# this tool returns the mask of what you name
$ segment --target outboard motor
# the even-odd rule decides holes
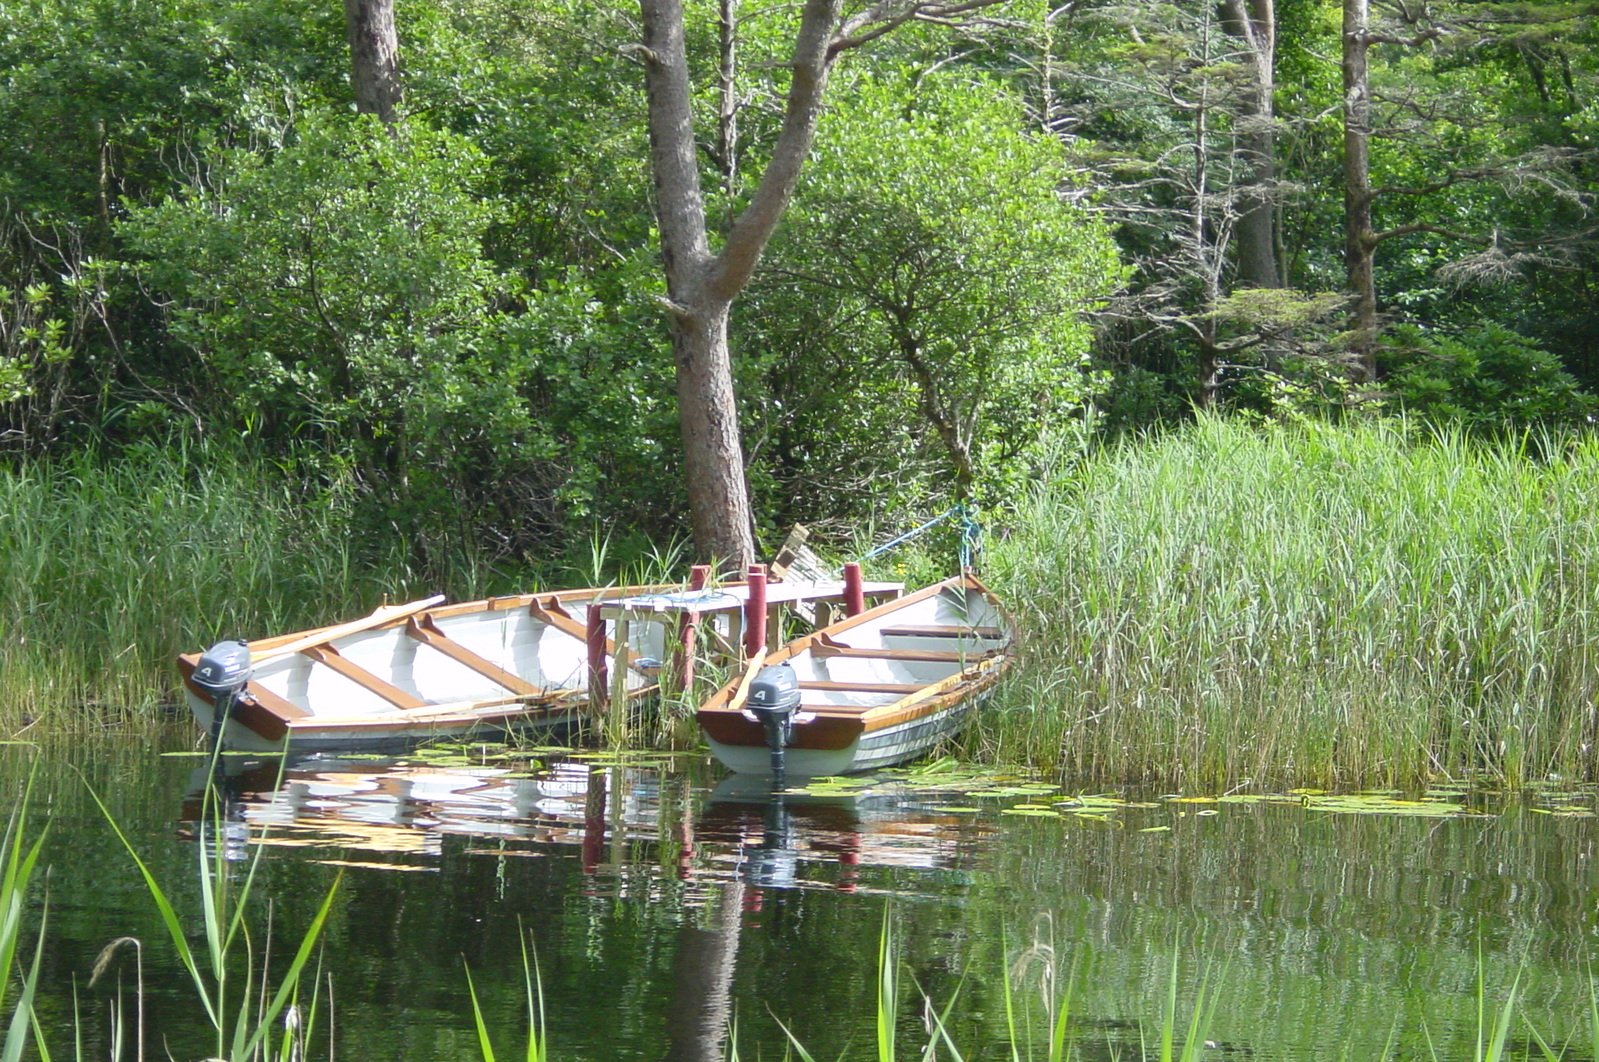
[[[252,675],[251,654],[246,642],[235,640],[216,643],[202,655],[190,678],[191,683],[212,699],[213,707],[211,735],[213,751],[218,748],[224,723],[232,714],[241,692]]]
[[[790,665],[785,663],[762,667],[756,674],[750,685],[746,706],[763,726],[771,754],[771,765],[774,786],[781,787],[784,781],[785,765],[784,750],[791,738],[794,719],[800,705],[800,692],[798,678]]]

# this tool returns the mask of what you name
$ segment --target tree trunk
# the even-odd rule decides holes
[[[358,113],[375,114],[385,123],[394,123],[402,93],[398,69],[398,44],[394,18],[393,0],[345,0],[346,25],[352,64],[352,82]]]
[[[734,201],[738,176],[738,150],[737,39],[738,0],[719,0],[719,74],[718,151],[724,194],[730,204]]]
[[[1369,383],[1375,379],[1375,346],[1378,322],[1374,275],[1375,236],[1372,219],[1372,193],[1369,168],[1369,145],[1371,122],[1368,66],[1369,36],[1369,0],[1343,0],[1342,61],[1344,138],[1345,244],[1347,284],[1354,303],[1350,322],[1351,344],[1356,380]]]
[[[920,342],[907,331],[896,329],[896,339],[901,358],[911,370],[916,381],[920,404],[924,415],[932,423],[949,457],[956,501],[967,501],[973,496],[976,479],[976,470],[972,460],[969,431],[963,431],[958,412],[943,402],[937,379],[922,352]]]
[[[829,47],[841,0],[805,0],[790,67],[792,73],[783,124],[766,169],[748,205],[730,227],[719,255],[709,250],[691,107],[692,89],[686,54],[681,0],[640,0],[651,159],[677,376],[678,398],[689,500],[698,557],[741,567],[754,559],[754,540],[727,338],[728,318],[734,300],[747,284],[792,195],[819,117],[832,54]]]
[[[727,334],[730,304],[711,302],[672,320],[672,338],[676,364],[678,404],[693,533],[699,557],[741,571],[754,559],[753,523],[745,478],[743,455]]]
[[[1198,404],[1205,409],[1216,408],[1219,398],[1221,365],[1216,340],[1216,318],[1213,312],[1221,301],[1224,264],[1224,250],[1214,244],[1209,179],[1211,101],[1208,87],[1200,87],[1193,113],[1193,147],[1194,165],[1189,235],[1195,272],[1203,287],[1205,312],[1198,323],[1200,354],[1198,366],[1199,379]]]
[[[1284,283],[1277,255],[1276,216],[1273,186],[1275,182],[1275,123],[1274,100],[1275,27],[1274,0],[1225,0],[1224,13],[1229,31],[1242,40],[1247,47],[1250,82],[1242,100],[1239,118],[1241,159],[1245,168],[1244,187],[1238,201],[1239,216],[1236,227],[1238,274],[1238,286],[1254,288],[1280,288]]]

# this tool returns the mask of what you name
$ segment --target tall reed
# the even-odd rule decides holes
[[[201,901],[200,916],[205,962],[198,958],[188,940],[190,932],[163,887],[100,798],[92,789],[90,794],[141,875],[214,1036],[213,1062],[261,1062],[265,1059],[303,1057],[303,1045],[315,1023],[320,980],[313,973],[307,1020],[299,1016],[303,978],[334,904],[342,872],[325,895],[274,989],[266,955],[258,957],[247,922],[252,894],[264,847],[256,846],[239,878],[234,874],[221,839],[223,816],[220,796],[208,782],[201,812],[202,836],[196,847]],[[282,1037],[275,1040],[275,1025],[281,1016],[287,1019]],[[138,1031],[142,1062],[143,1028]],[[255,982],[259,961],[261,982]],[[235,980],[242,973],[243,985]]]
[[[991,547],[989,574],[1019,615],[1024,661],[978,735],[989,756],[1032,763],[1084,782],[1149,780],[1198,790],[1257,784],[1402,784],[1486,769],[1512,785],[1547,776],[1599,777],[1594,706],[1599,670],[1599,439],[1481,441],[1454,434],[1422,434],[1401,424],[1307,425],[1264,430],[1208,417],[1185,431],[1113,447],[1063,464],[1017,505],[1011,533]]]
[[[299,483],[280,467],[224,445],[136,449],[111,461],[85,456],[0,470],[0,728],[10,733],[43,716],[37,731],[57,732],[108,718],[121,721],[152,708],[175,684],[174,656],[222,637],[253,636],[313,625],[434,586],[423,586],[404,542],[356,535],[353,492],[343,487]],[[483,574],[463,562],[451,581],[472,584]]]
[[[24,972],[17,967],[18,953],[24,941],[29,884],[37,868],[44,839],[43,833],[30,844],[26,840],[31,783],[19,802],[13,805],[0,849],[3,867],[0,871],[0,1019],[7,1023],[6,1033],[0,1044],[0,1062],[17,1062],[22,1058],[31,1034],[37,1039],[38,1033],[33,1001],[39,980],[46,928],[46,916],[41,914],[33,960]],[[19,993],[14,1001],[8,997],[14,985]]]

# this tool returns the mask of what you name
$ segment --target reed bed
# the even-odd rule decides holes
[[[1599,442],[1589,436],[1487,442],[1390,423],[1259,428],[1208,417],[1174,434],[1115,446],[1065,463],[1018,504],[1010,534],[992,546],[987,573],[1014,606],[1022,629],[1022,665],[977,734],[983,753],[1001,761],[1028,762],[1085,783],[1143,781],[1200,791],[1257,785],[1400,786],[1486,772],[1507,786],[1549,777],[1594,780],[1599,605]]]
[[[408,593],[415,576],[405,550],[353,533],[353,499],[336,488],[307,489],[270,464],[227,451],[150,448],[107,462],[86,456],[0,471],[0,732],[55,735],[149,714],[175,686],[174,656],[222,637],[247,636],[313,625]]]

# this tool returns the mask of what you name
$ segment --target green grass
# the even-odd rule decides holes
[[[46,928],[47,904],[40,915],[32,962],[23,970],[19,960],[28,929],[27,916],[30,882],[37,868],[45,838],[43,832],[30,845],[26,839],[31,782],[19,801],[13,805],[0,849],[3,870],[0,874],[0,1016],[6,1021],[7,1029],[0,1047],[0,1061],[17,1062],[23,1057],[31,1035],[38,1038],[32,1002],[39,982]],[[8,994],[14,989],[18,994],[13,1000]]]
[[[1033,764],[1079,784],[1149,782],[1200,792],[1258,785],[1401,785],[1483,772],[1510,786],[1544,778],[1599,779],[1599,442],[1590,437],[1500,444],[1414,432],[1394,423],[1266,428],[1207,418],[1183,431],[1072,455],[1008,513],[989,512],[984,577],[1005,595],[1023,627],[1020,665],[973,736],[978,758]],[[297,484],[286,470],[218,447],[135,451],[112,463],[83,458],[0,471],[0,735],[46,736],[153,714],[176,687],[172,656],[229,637],[281,632],[362,613],[380,602],[442,591],[457,597],[528,587],[464,546],[422,569],[399,537],[364,533],[353,489]],[[631,560],[596,533],[582,562],[566,564],[564,579],[593,582],[672,574],[685,560],[678,544]],[[670,704],[651,740],[694,742],[687,699]],[[916,566],[920,553],[881,557],[877,567]]]
[[[290,466],[253,456],[240,444],[180,444],[134,448],[107,460],[86,454],[0,467],[0,735],[46,740],[106,724],[122,725],[157,715],[178,688],[174,657],[226,638],[277,634],[363,615],[378,604],[443,593],[459,599],[559,585],[616,585],[676,578],[686,566],[688,554],[680,542],[645,550],[631,539],[618,545],[598,532],[573,556],[551,556],[539,574],[495,554],[463,527],[455,541],[417,549],[394,528],[377,527],[369,504],[353,483],[305,483]]]
[[[305,1059],[305,1048],[317,1026],[322,1005],[320,968],[312,964],[338,888],[335,879],[290,958],[273,981],[267,949],[257,949],[246,920],[262,849],[257,847],[241,877],[229,864],[221,844],[195,843],[201,899],[198,935],[191,919],[185,918],[99,798],[90,791],[141,876],[167,930],[169,942],[189,980],[203,1020],[214,1035],[213,1059],[228,1062],[265,1062],[269,1059]],[[0,1062],[20,1062],[25,1057],[53,1058],[51,1045],[33,1004],[41,979],[41,962],[48,949],[47,901],[38,906],[37,925],[30,916],[32,881],[45,867],[41,859],[49,821],[35,840],[27,841],[31,783],[13,807],[0,847],[0,1019],[7,1027],[0,1045]],[[138,975],[131,1005],[119,990],[110,1009],[112,1058],[123,1058],[128,1047],[131,1008],[133,1059],[146,1058],[144,943],[126,935],[109,942],[97,961],[92,979],[97,979],[125,945],[133,948]],[[71,1058],[84,1059],[84,1016],[74,1007]],[[221,830],[221,812],[214,791],[208,791],[203,814],[212,829]],[[23,946],[28,936],[34,937],[32,962],[23,968]],[[204,942],[199,955],[189,942],[195,934]]]
[[[1074,458],[1018,503],[1009,534],[991,543],[986,574],[1014,608],[1023,630],[1022,665],[977,736],[982,753],[999,761],[1030,762],[1078,781],[1150,781],[1198,792],[1251,784],[1396,785],[1484,771],[1511,785],[1555,775],[1592,780],[1599,773],[1594,706],[1599,670],[1599,439],[1494,443],[1410,432],[1395,423],[1255,429],[1233,421],[1206,419],[1187,430]]]
[[[1184,979],[1178,952],[1173,949],[1156,1025],[1152,1028],[1141,1025],[1137,1048],[1081,1034],[1072,1021],[1071,998],[1078,970],[1061,971],[1054,946],[1034,943],[1002,978],[1008,1054],[1012,1062],[1071,1062],[1088,1058],[1125,1058],[1132,1062],[1198,1062],[1221,1054],[1208,1038],[1224,1001],[1229,964],[1205,960],[1191,1000],[1183,1001],[1178,986]],[[918,988],[910,1007],[921,1014],[922,1039],[906,1048],[896,1040],[896,1026],[903,1016],[899,990],[901,974],[890,921],[886,916],[880,941],[875,1044],[840,1057],[892,1062],[898,1058],[923,1060],[1004,1057],[999,1044],[960,1041],[949,1032],[960,991],[940,1005]],[[1528,1020],[1520,1005],[1520,971],[1496,1005],[1487,988],[1487,964],[1479,952],[1476,988],[1476,1025],[1471,1034],[1471,1062],[1499,1062],[1517,1056],[1509,1041],[1512,1029],[1524,1030],[1525,1043],[1518,1057],[1531,1058],[1534,1046],[1544,1062],[1593,1057],[1584,1053],[1586,1046],[1551,1045]],[[1017,1008],[1013,989],[1036,976],[1045,995],[1042,1014]],[[773,1016],[787,1038],[792,1056],[803,1062],[818,1062],[780,1017]],[[1422,1034],[1434,1062],[1460,1057],[1455,1055],[1440,1056],[1423,1025]],[[1395,1058],[1396,1042],[1393,1032],[1378,1062]],[[1599,1040],[1599,1005],[1595,1003],[1590,1018],[1592,1036]],[[730,1034],[728,1058],[740,1058],[735,1027]]]
[[[213,839],[195,844],[201,900],[200,923],[205,946],[202,959],[188,943],[190,929],[163,887],[99,797],[91,789],[91,795],[140,874],[215,1038],[214,1058],[237,1062],[255,1062],[278,1055],[287,1059],[296,1041],[308,1036],[315,1026],[320,978],[313,973],[309,1018],[301,1020],[299,1008],[304,976],[331,911],[342,875],[330,887],[275,988],[271,987],[264,955],[259,955],[246,920],[264,847],[256,846],[241,877],[232,874],[223,845],[214,840],[222,831],[221,796],[208,784],[200,818]],[[277,1020],[292,1009],[294,1017],[280,1040],[274,1041]],[[260,985],[255,984],[257,962],[262,965]],[[143,1044],[142,1020],[137,1035]],[[244,984],[236,984],[241,972]]]
[[[280,633],[363,612],[379,603],[446,588],[453,593],[469,592],[486,574],[464,551],[443,575],[420,573],[404,543],[360,533],[350,490],[296,484],[284,470],[226,447],[136,450],[110,462],[83,457],[0,470],[0,726],[11,735],[37,721],[29,736],[45,736],[149,714],[176,688],[175,654],[200,649],[220,638]]]

